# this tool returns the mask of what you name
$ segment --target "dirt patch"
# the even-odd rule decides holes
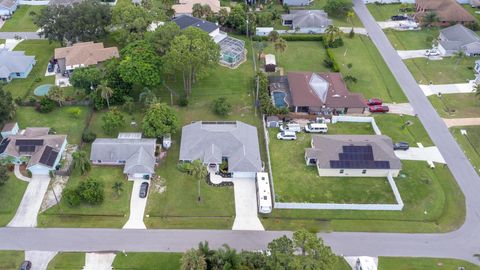
[[[161,194],[165,192],[166,190],[166,183],[165,179],[163,179],[159,176],[158,175],[153,178],[152,178],[151,182],[151,186],[154,192],[157,193]]]
[[[57,204],[57,200],[60,201],[62,194],[62,192],[68,181],[69,177],[67,176],[60,176],[56,175],[51,181],[47,191],[41,205],[40,212],[43,212]]]

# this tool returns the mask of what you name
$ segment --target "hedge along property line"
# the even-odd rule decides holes
[[[332,69],[333,72],[338,72],[340,71],[339,66],[335,58],[335,56],[330,48],[326,47],[327,57],[333,64]]]

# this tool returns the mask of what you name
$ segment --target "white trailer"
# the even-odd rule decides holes
[[[270,183],[268,173],[262,172],[258,172],[256,175],[256,181],[257,199],[258,209],[259,213],[271,213],[273,207],[271,194]]]

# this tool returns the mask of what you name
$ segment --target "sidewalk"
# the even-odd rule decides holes
[[[448,128],[458,126],[473,126],[480,125],[480,118],[443,118],[443,122],[444,121]]]
[[[429,85],[423,85],[421,84],[419,85],[422,90],[426,96],[428,96],[440,93],[443,94],[469,93],[473,93],[473,84],[471,83],[461,83],[457,84],[451,84]]]

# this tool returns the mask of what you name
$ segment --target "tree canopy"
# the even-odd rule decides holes
[[[73,73],[70,78],[70,83],[76,88],[84,89],[87,93],[91,91],[92,89],[97,87],[102,79],[103,76],[101,72],[98,68],[94,67],[85,67],[81,68],[77,68]]]
[[[8,121],[12,119],[15,114],[16,107],[13,101],[13,99],[10,93],[2,88],[1,84],[0,86],[0,126],[2,126]]]
[[[156,53],[154,49],[150,44],[143,40],[139,40],[128,45],[121,52],[122,58],[118,66],[118,72],[120,76],[125,82],[145,86],[156,86],[160,84],[161,78],[160,70],[161,68],[161,59]]]
[[[330,16],[340,18],[345,18],[347,15],[352,9],[353,5],[351,1],[343,0],[327,0],[326,5],[325,3],[324,9]]]
[[[148,39],[155,49],[159,55],[164,55],[170,47],[171,43],[175,37],[181,34],[181,30],[177,24],[173,22],[169,22],[164,25],[157,28],[153,33],[148,36]]]
[[[171,107],[164,103],[155,103],[150,105],[145,114],[142,124],[142,128],[145,136],[150,137],[155,137],[159,138],[166,134],[171,133],[175,133],[178,125],[177,117],[175,111]]]

